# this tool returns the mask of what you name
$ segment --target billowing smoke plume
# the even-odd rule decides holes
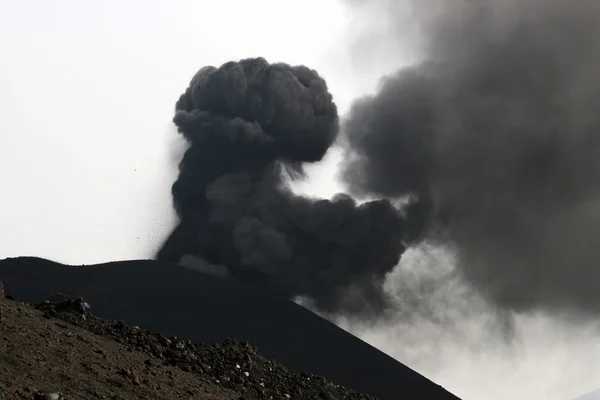
[[[423,59],[418,63],[400,70],[383,81],[377,94],[356,102],[342,128],[348,152],[342,175],[353,194],[397,198],[411,196],[433,204],[429,227],[431,237],[455,245],[460,255],[459,271],[475,287],[499,306],[520,310],[535,308],[564,308],[600,312],[600,3],[596,0],[420,1],[413,3],[413,17],[421,22],[416,36]],[[381,0],[382,15],[393,15],[397,2]],[[402,34],[402,24],[394,24],[394,35]]]
[[[294,195],[286,185],[286,179],[301,176],[303,163],[320,161],[337,136],[339,128],[337,110],[324,80],[314,71],[306,67],[267,63],[263,58],[226,63],[219,68],[205,67],[194,76],[189,87],[176,104],[175,124],[190,145],[180,164],[180,175],[172,189],[175,207],[181,221],[159,253],[158,258],[178,262],[184,257],[186,266],[196,257],[199,269],[219,271],[236,279],[255,282],[287,295],[309,296],[321,310],[360,313],[386,310],[387,300],[381,288],[385,275],[394,268],[405,248],[405,241],[417,235],[418,223],[405,224],[404,212],[416,214],[420,208],[399,211],[387,200],[369,202],[358,205],[349,196],[340,195],[332,200],[316,200]]]

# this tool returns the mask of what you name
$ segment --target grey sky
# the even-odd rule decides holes
[[[200,66],[260,55],[271,61],[305,64],[317,70],[326,78],[342,114],[354,97],[373,89],[379,76],[408,61],[406,53],[394,57],[384,51],[373,53],[373,61],[357,63],[361,68],[350,68],[344,45],[360,27],[336,0],[258,0],[251,2],[235,0],[216,2],[185,0],[109,0],[100,2],[24,0],[20,1],[0,0],[0,185],[3,195],[0,210],[0,256],[36,255],[72,264],[92,263],[120,259],[149,258],[174,223],[169,188],[176,176],[177,142],[171,123],[174,103]],[[566,400],[596,388],[600,379],[600,343],[595,326],[579,325],[567,329],[562,322],[539,316],[520,316],[520,343],[508,349],[486,339],[479,314],[467,316],[458,331],[450,333],[423,324],[371,327],[349,324],[345,327],[422,372],[466,400],[543,399]],[[452,265],[451,256],[438,249],[419,249],[410,253],[390,282],[412,279],[436,265]],[[329,196],[341,188],[334,182],[336,151],[322,166],[311,168],[311,180],[297,185],[298,189],[315,196]],[[456,337],[468,338],[473,345],[466,349]],[[406,270],[418,271],[406,276]]]
[[[198,68],[206,64],[219,64],[229,60],[259,54],[269,59],[319,66],[343,25],[344,18],[336,3],[311,0],[291,9],[288,2],[275,1],[243,2],[239,1],[207,2],[182,0],[171,2],[132,0],[125,1],[87,2],[60,0],[56,2],[32,1],[1,1],[0,24],[2,62],[0,66],[1,107],[0,180],[4,192],[0,223],[4,228],[0,234],[0,257],[24,254],[38,255],[72,263],[96,262],[115,259],[149,257],[157,243],[168,233],[173,217],[170,210],[170,186],[175,177],[174,164],[170,163],[170,147],[176,138],[171,126],[174,103]],[[326,17],[318,19],[317,6]]]

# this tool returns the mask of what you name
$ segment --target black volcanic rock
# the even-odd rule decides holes
[[[119,320],[153,331],[198,342],[217,342],[229,338],[248,342],[257,347],[260,353],[298,371],[321,375],[338,384],[384,399],[423,399],[458,400],[453,395],[424,377],[340,328],[289,300],[264,294],[246,286],[172,264],[149,260],[116,262],[82,267],[69,266],[34,257],[8,258],[0,262],[0,281],[4,283],[5,290],[19,300],[30,302],[40,302],[55,295],[82,296],[96,316]]]

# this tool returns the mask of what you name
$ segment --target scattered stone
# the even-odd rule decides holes
[[[290,370],[276,362],[263,358],[250,343],[229,338],[220,343],[211,344],[195,343],[185,339],[151,332],[136,326],[129,326],[121,321],[107,320],[94,316],[84,298],[55,297],[32,306],[22,303],[13,303],[12,323],[35,313],[40,322],[54,329],[53,333],[43,329],[31,328],[34,333],[20,334],[20,348],[28,347],[27,339],[30,335],[44,341],[44,350],[23,357],[26,353],[15,355],[28,371],[41,366],[47,371],[52,371],[54,367],[51,354],[54,349],[60,349],[59,354],[90,374],[109,383],[109,387],[87,389],[91,399],[133,399],[150,398],[163,399],[195,397],[203,399],[202,393],[208,393],[216,387],[228,394],[221,397],[210,397],[216,400],[237,398],[242,400],[271,399],[310,399],[353,400],[374,398],[331,384],[324,378]],[[50,382],[59,382],[63,385],[55,387],[68,395],[68,399],[58,392],[47,393],[30,391],[26,397],[15,397],[16,400],[72,400],[71,393],[67,390],[77,379],[68,374],[61,375],[58,381],[25,375],[21,375],[24,381],[46,386]],[[192,394],[190,386],[181,387],[181,379],[185,376],[195,381]],[[123,347],[117,359],[106,343]],[[120,395],[126,391],[139,393],[138,397]],[[0,299],[0,312],[10,304]],[[118,360],[128,360],[137,357],[136,365]],[[167,397],[167,391],[180,395]],[[69,347],[61,347],[65,341]],[[84,359],[82,353],[89,354]],[[20,330],[16,325],[15,332]]]
[[[60,393],[49,393],[38,392],[34,393],[33,398],[35,400],[65,400],[65,397]]]

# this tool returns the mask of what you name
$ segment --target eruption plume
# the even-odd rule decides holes
[[[261,58],[226,63],[219,68],[205,67],[199,71],[177,103],[174,122],[189,145],[180,164],[180,174],[172,189],[174,205],[181,221],[158,254],[158,259],[188,263],[195,257],[200,264],[222,272],[224,267],[231,278],[257,283],[289,296],[302,295],[311,298],[320,310],[358,314],[386,310],[388,302],[381,287],[385,274],[393,269],[405,249],[405,242],[418,234],[418,223],[405,223],[405,213],[418,214],[419,208],[396,209],[389,200],[370,201],[359,205],[348,195],[340,195],[331,200],[318,200],[294,195],[286,185],[287,179],[303,175],[303,164],[321,160],[336,138],[339,130],[337,110],[324,80],[308,67],[269,63]]]
[[[459,255],[459,274],[499,307],[523,311],[535,308],[576,310],[600,313],[600,112],[600,2],[593,0],[513,0],[445,1],[411,1],[413,18],[422,23],[414,33],[423,59],[385,79],[376,94],[356,101],[342,129],[348,157],[341,174],[352,194],[397,198],[411,196],[434,205],[428,221],[428,237],[455,245]],[[377,3],[385,15],[400,19],[398,2],[381,0]],[[400,22],[391,24],[390,42],[407,33]]]

